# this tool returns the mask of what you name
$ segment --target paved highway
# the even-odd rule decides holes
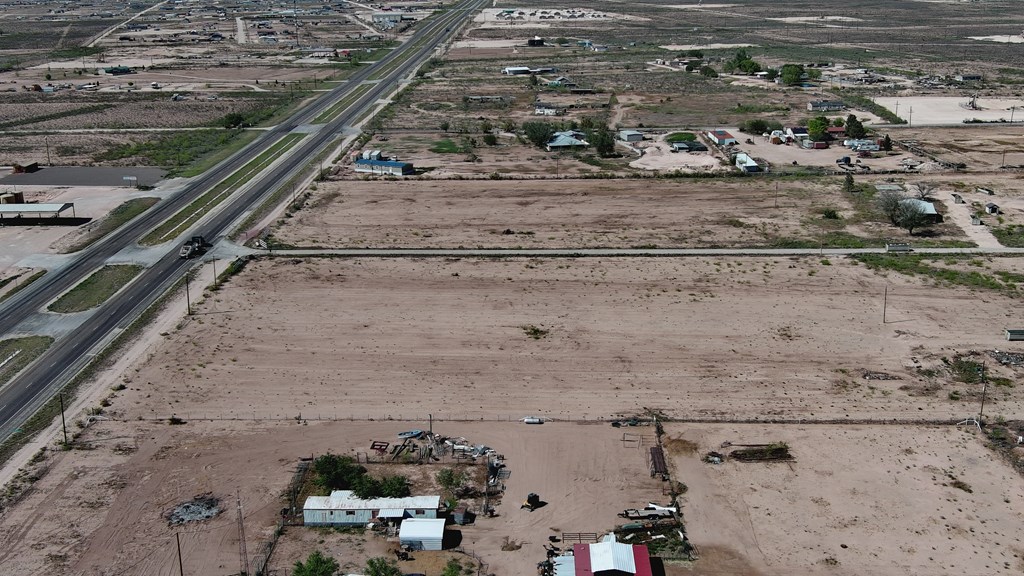
[[[5,337],[18,333],[18,325],[41,310],[52,300],[75,285],[124,249],[133,245],[145,234],[269,147],[278,139],[303,124],[307,124],[380,70],[386,68],[391,71],[337,117],[302,141],[273,171],[228,199],[191,234],[201,234],[209,238],[218,238],[229,232],[229,227],[264,198],[303,169],[307,161],[333,142],[343,127],[353,122],[379,99],[393,90],[396,83],[416,69],[471,14],[481,7],[485,0],[469,0],[427,20],[406,43],[377,63],[359,71],[342,84],[292,116],[289,120],[266,132],[246,148],[193,181],[183,190],[85,250],[71,264],[47,274],[0,306],[0,333]],[[115,298],[108,301],[71,333],[59,339],[36,361],[0,391],[0,440],[6,439],[83,367],[97,353],[187,272],[194,262],[179,260],[175,242],[159,261],[147,269]]]

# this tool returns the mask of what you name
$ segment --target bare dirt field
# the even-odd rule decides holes
[[[844,260],[742,259],[720,263],[698,258],[681,260],[528,260],[478,261],[330,260],[260,262],[219,292],[130,379],[134,383],[121,408],[124,417],[267,416],[410,417],[423,411],[474,418],[519,418],[519,411],[573,419],[603,417],[653,406],[675,416],[792,417],[956,417],[964,409],[944,396],[951,383],[940,377],[919,375],[916,367],[933,368],[958,349],[1004,348],[1000,318],[1012,318],[1012,299],[987,290],[981,298],[963,289],[944,289],[902,276],[883,277]],[[992,411],[1016,417],[1018,388],[999,388]],[[1012,269],[1012,260],[979,261],[978,271]],[[899,379],[863,383],[863,370],[889,373]],[[888,283],[888,324],[881,324],[881,289]],[[530,325],[550,332],[536,340],[527,334]],[[413,390],[429,382],[429,394],[418,399]],[[952,314],[968,301],[971,314]],[[383,390],[408,390],[399,396],[380,394]]]
[[[800,178],[771,183],[758,179],[680,179],[409,181],[333,181],[321,183],[305,208],[280,221],[273,234],[284,245],[332,247],[628,247],[633,246],[690,247],[785,246],[835,246],[841,239],[833,234],[854,234],[864,243],[881,246],[886,238],[907,238],[906,232],[890,225],[872,211],[873,202],[842,193],[840,178]],[[964,232],[951,223],[932,228],[928,242],[952,242],[964,240]],[[942,200],[950,200],[951,181],[933,177]],[[1001,193],[1017,196],[1019,183],[1002,180]],[[841,219],[824,220],[823,211],[831,208],[840,212]],[[858,182],[882,182],[858,177]]]
[[[408,427],[424,427],[424,415],[487,422],[435,422],[435,431],[492,446],[504,455],[512,473],[497,516],[462,529],[462,546],[480,555],[497,576],[528,574],[544,555],[539,545],[556,532],[609,530],[619,509],[664,499],[661,482],[648,479],[642,450],[622,444],[622,431],[592,419],[655,408],[672,416],[753,419],[956,419],[970,414],[976,404],[946,398],[955,389],[976,401],[979,386],[953,382],[940,359],[968,350],[1006,349],[992,319],[1010,316],[1014,301],[997,293],[938,287],[900,276],[884,278],[843,260],[739,259],[716,263],[703,259],[433,261],[324,259],[256,262],[196,307],[198,313],[171,330],[125,371],[106,374],[97,389],[126,385],[107,400],[106,417],[80,434],[81,449],[53,454],[37,465],[48,470],[21,502],[0,516],[1,562],[13,576],[51,570],[85,574],[173,574],[176,532],[180,533],[187,572],[228,573],[238,568],[235,493],[241,496],[250,553],[271,533],[298,456],[366,450],[371,440],[388,439]],[[959,574],[983,561],[994,572],[1020,568],[1011,536],[1022,512],[1012,499],[1022,480],[963,432],[950,427],[670,424],[669,453],[678,479],[690,486],[683,511],[702,558],[690,567],[670,565],[667,574]],[[381,541],[364,542],[343,534],[289,527],[270,566],[281,569],[321,547],[352,567],[387,550]],[[788,442],[796,458],[795,463],[705,465],[696,457],[724,442]],[[205,493],[220,499],[223,511],[211,520],[172,528],[163,517],[173,506]],[[990,386],[988,414],[1020,418],[1020,387]],[[591,420],[531,426],[509,421],[526,414]],[[550,504],[533,513],[518,509],[521,497],[533,490]],[[880,322],[880,287],[889,284],[889,323]],[[1018,379],[1018,372],[990,364],[990,375]],[[524,546],[518,551],[500,551],[505,536]],[[529,324],[550,331],[535,340],[524,332]],[[167,424],[172,413],[187,421],[178,427]],[[965,481],[972,493],[951,486],[955,479]]]
[[[895,112],[898,105],[898,115],[909,120],[912,125],[929,126],[960,125],[969,120],[977,120],[989,122],[1008,122],[1012,118],[1017,121],[1024,121],[1024,118],[1017,117],[1013,108],[1024,109],[1024,100],[1005,98],[978,98],[977,103],[978,109],[971,109],[965,105],[972,98],[967,95],[956,97],[910,96],[875,98],[875,102]]]
[[[1001,461],[992,458],[973,428],[933,427],[851,426],[847,427],[734,425],[704,426],[669,425],[666,434],[684,441],[668,442],[677,476],[689,486],[685,505],[688,530],[703,556],[696,566],[725,564],[732,574],[760,575],[805,574],[873,575],[878,574],[1018,574],[1024,567],[1024,549],[1014,536],[1024,516],[1024,507],[1016,496],[1023,479]],[[700,457],[724,443],[760,443],[786,441],[795,457],[794,463],[752,464],[730,461],[718,466],[702,463]]]

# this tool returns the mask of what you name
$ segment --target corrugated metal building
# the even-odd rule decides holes
[[[442,550],[445,523],[445,519],[409,519],[402,522],[399,532],[399,542],[402,547],[406,547],[416,550]]]
[[[593,544],[577,544],[573,546],[573,554],[559,557],[553,559],[555,576],[623,576],[627,575],[644,576],[652,576],[653,572],[647,545],[633,545],[617,542],[610,534],[602,542]]]
[[[359,158],[354,163],[354,168],[356,172],[368,173],[382,175],[409,175],[415,173],[413,163],[390,160],[374,160]]]
[[[399,498],[360,499],[356,497],[352,491],[344,490],[335,490],[328,496],[311,496],[306,499],[303,508],[304,525],[312,526],[364,525],[375,519],[391,519],[400,520],[404,518],[436,519],[440,505],[440,495]]]

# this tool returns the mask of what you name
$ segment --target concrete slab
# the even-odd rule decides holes
[[[133,176],[137,178],[139,185],[154,186],[163,179],[165,173],[161,168],[145,167],[45,167],[36,172],[23,174],[12,174],[0,180],[0,185],[18,186],[22,185],[31,186],[97,186],[112,187],[125,186],[124,176]]]

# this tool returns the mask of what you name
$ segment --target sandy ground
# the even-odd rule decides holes
[[[738,260],[720,264],[703,259],[540,261],[514,259],[500,262],[475,261],[332,260],[258,263],[201,307],[199,313],[136,373],[121,412],[124,417],[254,417],[410,417],[427,411],[445,417],[516,419],[530,413],[561,418],[592,419],[655,406],[675,416],[786,417],[957,417],[963,409],[940,393],[910,401],[908,394],[928,382],[916,375],[915,366],[932,366],[953,347],[984,349],[1005,346],[1001,325],[1015,317],[1006,299],[994,293],[972,298],[968,290],[940,289],[901,276],[883,277],[840,259],[824,265],[815,260]],[[841,384],[861,370],[889,372],[901,378],[869,387],[857,385],[847,393]],[[1017,417],[1016,388],[993,393],[993,412]],[[880,293],[888,283],[888,324],[882,324]],[[538,341],[524,335],[524,325],[551,331]],[[972,314],[949,314],[969,301]],[[430,382],[430,392],[419,398],[413,390]],[[386,390],[403,390],[401,397],[380,394]],[[729,357],[728,365],[708,359]]]
[[[836,209],[849,219],[855,215],[849,198],[842,194],[840,178],[784,180],[777,187],[756,179],[705,181],[664,179],[479,181],[333,181],[320,184],[307,207],[280,221],[274,238],[292,246],[350,247],[597,247],[620,246],[699,247],[763,246],[776,242],[796,240],[818,244],[823,230],[836,228],[820,219],[824,208]],[[884,221],[859,222],[850,231],[867,238],[886,239],[907,236]],[[927,179],[948,190],[960,177],[911,175],[891,178],[907,181]],[[1018,180],[998,178],[1000,193],[1016,199],[1022,191]],[[963,232],[952,225],[936,228],[941,240],[963,239]],[[857,176],[857,182],[881,181],[880,177]]]
[[[735,418],[959,418],[975,407],[945,399],[951,385],[939,377],[939,391],[921,396],[915,366],[935,367],[957,350],[1005,347],[992,322],[1012,314],[1012,302],[1001,296],[924,285],[913,279],[889,277],[889,324],[880,322],[880,276],[839,260],[739,259],[716,263],[705,260],[634,259],[630,260],[482,261],[331,260],[258,262],[196,307],[198,314],[172,328],[167,315],[154,346],[100,378],[96,391],[124,383],[105,412],[112,420],[94,423],[81,435],[94,449],[55,453],[39,465],[49,470],[20,503],[0,516],[0,561],[8,574],[174,574],[175,532],[180,532],[186,573],[222,575],[238,568],[235,494],[241,498],[250,555],[270,535],[298,457],[327,451],[350,452],[435,417],[435,430],[490,445],[505,455],[511,472],[497,517],[463,529],[463,546],[481,555],[497,576],[531,574],[547,535],[560,531],[603,531],[613,527],[617,510],[663,499],[660,483],[647,478],[642,451],[622,445],[621,431],[598,422],[527,425],[507,421],[531,414],[590,419],[655,407],[672,415]],[[787,441],[796,456],[795,464],[705,466],[679,444],[669,444],[676,476],[690,487],[683,513],[703,559],[691,568],[669,567],[669,574],[961,574],[988,563],[988,574],[1020,568],[1011,531],[1020,523],[1020,478],[954,427],[717,425],[669,425],[668,433],[696,443],[698,454],[729,442]],[[288,528],[272,567],[285,568],[317,546],[357,562],[383,548],[345,543],[346,536]],[[172,529],[162,517],[169,508],[204,492],[220,498],[226,509],[211,521]],[[1020,388],[990,389],[989,414],[1020,418]],[[532,514],[517,508],[521,497],[534,490],[550,504]],[[863,369],[888,372],[901,380],[863,381]],[[526,323],[551,331],[538,341],[523,334]],[[972,485],[971,495],[946,485],[951,475]],[[505,536],[525,545],[516,552],[499,551]],[[189,421],[180,427],[166,424],[172,412]],[[317,422],[333,415],[358,421]],[[233,415],[241,420],[200,420]],[[452,417],[486,422],[449,422]]]
[[[753,575],[822,574],[866,575],[889,574],[1019,574],[1024,567],[1024,548],[1015,536],[1024,513],[1018,493],[1023,480],[1003,463],[990,457],[977,434],[969,428],[941,427],[908,428],[857,426],[834,428],[819,426],[668,426],[667,434],[697,445],[697,452],[677,451],[672,455],[676,473],[689,487],[685,506],[689,532],[703,555],[698,565],[731,559],[738,565],[731,573]],[[758,443],[787,441],[795,458],[795,463],[755,464],[732,462],[717,466],[702,463],[698,458],[723,442]],[[953,478],[967,482],[972,493],[951,486]]]
[[[394,246],[427,247],[487,246],[502,247],[628,246],[639,245],[680,246],[731,245],[764,241],[762,232],[784,236],[802,236],[799,221],[806,212],[839,199],[837,194],[828,194],[811,185],[792,182],[782,187],[782,211],[768,216],[774,204],[773,193],[749,182],[704,184],[692,182],[616,180],[559,180],[555,181],[412,182],[336,181],[321,184],[310,205],[275,229],[275,237],[288,244],[303,246]],[[771,218],[776,224],[762,230],[757,226]],[[809,204],[796,198],[813,197],[812,189],[819,195]]]
[[[979,98],[977,102],[979,110],[970,110],[963,105],[971,99],[969,95],[954,97],[911,96],[907,97],[876,97],[875,102],[893,111],[899,116],[908,120],[912,125],[927,126],[958,125],[963,124],[965,120],[974,119],[990,122],[1008,121],[1011,117],[1011,107],[1024,108],[1024,99]],[[1024,117],[1014,114],[1014,120],[1018,122],[1024,121]],[[1023,115],[1024,110],[1020,110]]]
[[[644,151],[644,155],[631,163],[630,166],[649,170],[662,170],[667,171],[678,170],[692,172],[721,171],[728,170],[729,166],[723,166],[722,161],[711,152],[672,152],[671,147],[662,137],[657,140],[633,144]]]

